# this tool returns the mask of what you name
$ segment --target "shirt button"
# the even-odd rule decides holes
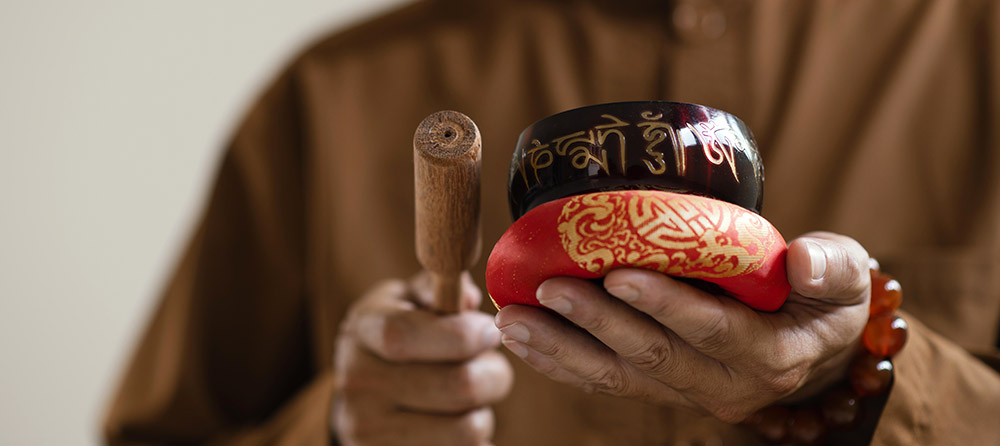
[[[711,0],[679,0],[674,7],[672,15],[673,26],[679,38],[692,43],[713,40],[722,36],[726,30],[726,17],[718,4]]]

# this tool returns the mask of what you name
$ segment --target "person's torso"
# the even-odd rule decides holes
[[[381,278],[410,276],[419,269],[413,249],[412,135],[416,126],[426,115],[445,108],[464,112],[477,123],[483,136],[483,255],[472,273],[481,284],[488,250],[510,224],[506,188],[510,159],[519,132],[531,122],[563,110],[596,103],[630,100],[667,100],[697,103],[729,111],[744,120],[755,134],[766,165],[764,215],[789,239],[809,230],[831,230],[856,238],[905,284],[906,309],[954,340],[974,347],[992,344],[1000,302],[988,297],[1000,294],[995,240],[988,229],[996,222],[996,188],[990,175],[997,162],[982,115],[991,102],[980,94],[975,47],[974,5],[945,2],[874,4],[867,2],[724,2],[691,0],[674,2],[597,3],[557,2],[425,2],[334,37],[309,51],[296,66],[306,131],[309,286],[317,319],[317,363],[330,359],[335,326],[348,303]],[[497,410],[497,445],[718,444],[747,441],[739,429],[704,418],[556,385],[515,359],[516,390]]]

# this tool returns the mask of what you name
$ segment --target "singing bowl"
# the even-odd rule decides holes
[[[545,118],[527,127],[520,136],[512,159],[508,180],[508,196],[511,213],[515,221],[531,209],[543,203],[568,196],[591,192],[614,190],[659,190],[713,197],[760,213],[763,200],[764,170],[752,134],[745,124],[735,116],[723,111],[695,104],[650,101],[601,104],[565,111]]]
[[[700,105],[671,102],[625,102],[590,106],[559,113],[532,124],[521,134],[512,160],[508,185],[510,209],[515,221],[496,244],[487,262],[486,283],[489,295],[498,309],[511,304],[539,305],[534,293],[544,280],[557,276],[598,279],[617,267],[643,268],[694,281],[713,284],[717,289],[760,311],[775,311],[783,304],[790,290],[785,271],[786,243],[776,229],[759,215],[763,199],[763,167],[751,132],[742,121],[728,113]]]

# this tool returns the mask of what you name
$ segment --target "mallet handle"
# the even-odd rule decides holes
[[[481,136],[475,123],[464,114],[453,111],[440,111],[425,118],[417,128],[413,139],[414,155],[416,249],[418,260],[425,269],[431,273],[435,291],[435,309],[445,313],[459,312],[460,307],[460,277],[462,272],[472,266],[479,256],[481,245],[479,224],[480,206]]]

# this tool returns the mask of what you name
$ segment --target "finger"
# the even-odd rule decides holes
[[[604,284],[610,293],[657,320],[694,348],[724,364],[730,372],[730,382],[722,381],[715,391],[717,397],[724,392],[729,393],[723,398],[698,398],[697,402],[703,404],[717,417],[737,419],[747,408],[735,404],[725,407],[713,407],[718,402],[742,392],[750,399],[741,400],[746,404],[755,398],[783,397],[798,388],[811,371],[810,367],[830,351],[830,345],[836,352],[841,346],[836,339],[849,339],[841,334],[840,314],[832,318],[818,317],[789,310],[776,313],[759,313],[732,298],[714,295],[655,272],[638,269],[614,270],[605,277]]]
[[[393,367],[386,386],[386,396],[399,407],[418,412],[445,414],[457,414],[497,403],[509,393],[513,382],[513,372],[505,356],[499,352],[491,350],[483,353],[471,360],[461,363],[440,363],[436,364],[414,363]]]
[[[487,443],[493,434],[495,424],[492,409],[483,408],[457,415],[438,415],[396,410],[389,411],[371,410],[371,406],[355,405],[346,400],[334,409],[334,425],[337,429],[337,435],[344,445],[378,445],[393,446],[403,444],[454,445],[475,445]]]
[[[769,332],[762,328],[763,322],[755,311],[735,300],[722,296],[717,296],[656,272],[640,269],[620,269],[611,272],[605,277],[604,285],[608,292],[630,306],[648,315],[669,329],[684,341],[698,351],[725,364],[759,349],[760,345],[768,345],[762,335]]]
[[[725,378],[727,373],[719,362],[697,351],[651,317],[606,294],[604,290],[588,281],[566,278],[554,278],[545,282],[538,288],[537,296],[540,303],[559,312],[569,320],[595,337],[625,360],[640,370],[675,389],[685,391],[692,390],[706,393],[702,386],[710,382],[716,383]]]
[[[864,303],[869,295],[870,279],[868,254],[858,242],[846,236],[825,232],[815,232],[804,235],[789,244],[787,262],[788,279],[794,293],[823,302],[841,305],[854,305]]]
[[[367,348],[382,358],[391,361],[458,361],[471,358],[484,351],[499,345],[499,333],[493,324],[490,316],[485,313],[470,311],[449,315],[440,315],[424,310],[416,309],[412,302],[405,301],[399,283],[390,283],[374,289],[372,297],[366,297],[364,302],[354,310],[346,329]]]
[[[352,307],[346,321],[345,329],[352,329],[351,323],[357,319],[357,314],[362,313],[372,308],[379,308],[390,307],[402,310],[410,310],[418,308],[409,300],[410,292],[408,285],[405,281],[399,280],[385,280],[380,282],[367,291]]]
[[[434,364],[411,363],[402,365],[387,362],[343,338],[338,345],[336,379],[336,402],[358,414],[365,413],[380,419],[398,411],[442,415],[457,415],[482,408],[499,401],[510,391],[513,374],[506,357],[495,351],[489,351],[466,363]]]
[[[555,381],[580,388],[586,392],[591,393],[599,392],[610,393],[600,386],[596,386],[586,381],[581,377],[566,369],[550,357],[535,350],[525,344],[504,336],[502,341],[504,346],[537,371]],[[702,407],[695,404],[682,394],[668,388],[665,392],[654,396],[650,394],[640,396],[643,401],[658,404],[667,404],[677,407],[682,407],[698,413],[708,414]]]
[[[499,345],[500,336],[493,324],[490,316],[479,312],[468,312],[443,316],[423,310],[403,311],[389,309],[384,311],[374,311],[359,321],[357,334],[363,344],[372,351],[384,359],[397,362],[418,361],[459,361],[471,358],[482,352]]]
[[[534,369],[553,380],[562,383],[581,388],[585,388],[586,384],[581,377],[574,374],[563,368],[557,363],[549,357],[541,354],[525,344],[504,335],[502,338],[502,344],[509,350]]]
[[[422,271],[409,280],[410,291],[414,300],[424,308],[434,308],[435,302],[433,283],[430,274],[426,271]],[[460,281],[461,285],[460,308],[464,310],[473,310],[478,308],[482,301],[482,291],[475,283],[471,275],[467,272],[463,272]]]
[[[515,354],[522,357],[527,363],[540,372],[558,381],[582,386],[585,390],[601,392],[629,398],[636,398],[659,404],[690,406],[690,402],[666,385],[644,374],[587,333],[543,310],[519,305],[511,305],[501,309],[497,316],[497,325],[505,335],[505,345]],[[532,354],[537,353],[541,358]]]

